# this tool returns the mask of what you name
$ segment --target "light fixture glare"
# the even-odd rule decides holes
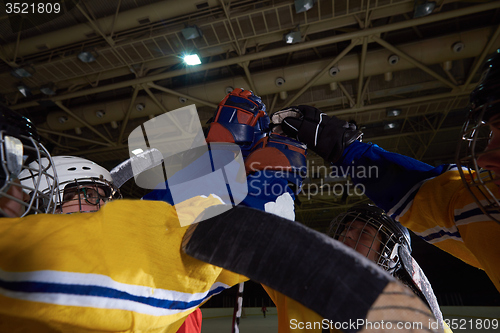
[[[19,67],[21,68],[16,68],[11,71],[11,75],[19,79],[31,77],[32,75],[32,71],[34,70],[25,69],[27,68],[23,68]]]
[[[56,93],[56,88],[54,84],[52,83],[50,83],[46,85],[41,87],[40,90],[43,94],[50,96],[55,95]]]
[[[296,13],[299,13],[307,11],[311,9],[314,5],[316,1],[317,0],[296,0],[294,1],[295,9]]]
[[[184,61],[187,65],[197,65],[201,64],[201,61],[198,55],[196,54],[192,54],[188,55],[185,55],[183,59]]]
[[[399,109],[388,109],[387,112],[387,117],[396,117],[400,115],[401,114],[401,110]]]
[[[284,39],[287,44],[294,44],[300,42],[302,38],[301,33],[300,31],[292,31],[284,35]]]
[[[415,0],[414,9],[414,13],[413,18],[416,18],[426,16],[432,13],[435,7],[436,3],[435,1],[419,0]]]
[[[88,51],[81,51],[77,56],[79,60],[85,63],[91,63],[95,61],[96,61],[96,55],[93,54],[95,53]]]
[[[384,125],[384,130],[388,130],[398,128],[399,126],[399,124],[395,122],[391,122]]]
[[[28,97],[32,95],[31,93],[31,89],[25,85],[23,84],[21,84],[17,86],[18,90],[23,96]]]

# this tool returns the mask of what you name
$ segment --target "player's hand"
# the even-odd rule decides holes
[[[219,104],[219,106],[233,106],[245,110],[252,112],[256,114],[260,111],[266,111],[266,107],[261,98],[253,93],[252,91],[239,88],[236,88],[223,99]]]
[[[290,187],[295,194],[299,193],[301,189],[303,181],[307,175],[307,162],[306,158],[307,154],[306,145],[289,137],[273,133],[263,138],[253,147],[252,151],[245,161],[245,167],[248,174],[259,172],[264,172],[277,171],[276,177],[286,179],[290,185]]]
[[[237,88],[227,95],[219,104],[210,125],[210,129],[207,136],[207,142],[230,142],[239,144],[245,158],[253,145],[267,134],[270,122],[269,117],[266,112],[266,107],[261,98],[249,90]]]
[[[362,133],[354,124],[349,123],[334,116],[328,116],[320,110],[314,107],[305,105],[300,105],[287,108],[300,112],[302,116],[298,118],[292,117],[285,118],[281,124],[281,126],[285,134],[307,144],[308,148],[312,150],[326,160],[333,163],[337,161],[342,155],[345,148],[350,144],[361,137]]]

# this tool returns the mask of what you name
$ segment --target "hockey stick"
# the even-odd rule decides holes
[[[410,254],[407,249],[402,246],[398,247],[398,254],[405,272],[409,276],[404,280],[410,280],[409,282],[419,291],[418,293],[420,297],[425,301],[433,313],[435,317],[440,325],[443,321],[443,317],[436,298],[430,283],[422,270],[418,264],[415,260]]]
[[[240,283],[239,282],[238,289],[236,294],[236,298],[233,312],[232,333],[239,333],[239,326],[242,310],[243,293],[244,287],[244,282]]]
[[[423,322],[423,329],[413,332],[434,332],[428,328],[427,323],[434,319],[428,307],[410,290],[397,283],[395,279],[366,258],[332,238],[289,220],[251,208],[238,206],[223,213],[191,226],[184,238],[182,247],[186,254],[203,261],[229,270],[266,285],[301,303],[333,323],[348,324],[342,327],[342,332],[370,332],[363,326],[368,320],[397,322],[406,321]],[[213,214],[214,207],[207,208],[207,214]]]
[[[151,148],[134,156],[128,159],[116,166],[110,171],[111,177],[115,186],[119,188],[125,183],[136,175],[159,165],[163,162],[163,156],[159,149]]]

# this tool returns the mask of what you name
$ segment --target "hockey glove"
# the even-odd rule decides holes
[[[295,194],[299,194],[303,180],[307,176],[306,147],[303,143],[297,141],[291,138],[274,133],[258,141],[245,161],[245,167],[248,174],[275,172],[273,177],[285,178]]]
[[[255,143],[266,135],[269,129],[270,120],[266,112],[266,107],[259,96],[254,95],[252,91],[237,88],[230,93],[220,102],[213,118],[206,140],[208,142],[229,142],[238,144],[242,151],[244,157],[246,157]]]
[[[349,123],[334,116],[330,117],[315,107],[304,105],[298,105],[277,112],[286,112],[292,110],[300,112],[303,116],[300,118],[290,117],[286,117],[281,124],[281,126],[285,134],[307,144],[308,147],[329,162],[335,163],[342,155],[345,148],[353,142],[362,136],[362,132],[358,130],[354,124]]]

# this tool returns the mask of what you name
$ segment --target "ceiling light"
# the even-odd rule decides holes
[[[203,35],[201,30],[195,25],[196,26],[189,26],[181,30],[183,37],[187,40],[194,39],[202,36]]]
[[[391,123],[386,123],[384,126],[384,130],[387,130],[394,129],[399,127],[399,123],[395,122],[389,122]]]
[[[31,77],[32,76],[34,72],[34,68],[30,67],[21,68],[20,66],[20,68],[16,68],[11,71],[11,75],[19,79]]]
[[[281,86],[285,84],[285,79],[281,77],[277,77],[279,78],[276,78],[275,82],[276,86],[280,87]]]
[[[144,110],[145,106],[143,103],[137,103],[135,107],[138,112],[142,112]]]
[[[313,7],[316,2],[316,0],[294,0],[295,8],[296,13],[299,13],[304,12],[309,10]]]
[[[22,95],[26,97],[30,97],[32,96],[31,89],[25,85],[23,84],[19,84],[17,87],[17,88]]]
[[[40,88],[40,90],[43,94],[51,96],[56,94],[57,87],[56,89],[55,84],[51,83],[50,83],[46,85],[45,85]]]
[[[188,65],[197,65],[201,64],[201,61],[198,55],[196,54],[192,54],[188,55],[185,55],[183,58],[184,62]]]
[[[334,66],[335,67],[331,67],[329,71],[330,76],[334,77],[335,76],[340,72],[340,69],[338,67]]]
[[[386,114],[388,118],[389,117],[395,117],[400,115],[401,113],[401,109],[388,109]]]
[[[284,39],[287,44],[292,44],[296,43],[301,42],[302,38],[301,33],[300,31],[292,31],[284,35]]]
[[[85,63],[91,63],[95,61],[96,61],[97,55],[98,54],[94,51],[81,51],[77,56],[79,60]]]
[[[462,52],[465,46],[464,43],[460,42],[457,42],[453,44],[452,47],[453,52],[458,53]]]
[[[436,2],[432,1],[422,0],[415,0],[414,7],[414,13],[413,18],[416,18],[426,16],[430,14],[431,14],[435,7],[436,3]]]
[[[99,110],[95,112],[96,117],[101,118],[103,118],[106,114],[107,113],[103,110]]]
[[[389,55],[388,61],[390,65],[396,65],[399,61],[399,56],[394,54],[390,56]]]

